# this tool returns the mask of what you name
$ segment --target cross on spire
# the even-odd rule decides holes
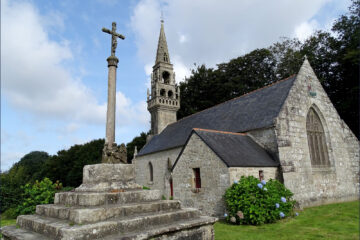
[[[125,39],[125,36],[122,35],[118,33],[116,33],[116,22],[112,22],[112,30],[106,29],[108,28],[102,28],[103,33],[104,32],[112,35],[111,44],[111,56],[114,56],[115,58],[115,53],[117,45],[117,37],[123,40]]]
[[[165,35],[164,26],[164,22],[162,18],[161,20],[161,26],[159,38],[158,43],[157,53],[155,63],[156,64],[160,62],[170,63],[170,58],[169,56],[167,43]]]
[[[164,21],[164,19],[163,10],[161,10],[161,18],[160,19],[162,24]]]

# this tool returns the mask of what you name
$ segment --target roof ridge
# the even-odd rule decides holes
[[[254,90],[237,97],[233,98],[217,104],[208,108],[202,110],[187,116],[175,122],[168,125],[169,126],[177,123],[187,118],[202,112],[209,109],[226,103],[240,98],[251,94],[258,91],[269,87],[285,81],[288,80],[293,77],[297,75],[298,74],[294,74],[284,79],[280,80],[277,81],[265,86]]]
[[[209,132],[220,133],[225,134],[238,135],[247,136],[247,133],[241,133],[231,132],[223,131],[208,129],[197,128],[193,128],[193,130],[198,131],[204,131]]]

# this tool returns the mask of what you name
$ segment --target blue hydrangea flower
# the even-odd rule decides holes
[[[265,179],[264,181],[263,179],[261,182],[262,185],[265,185],[266,183]]]
[[[300,214],[297,212],[295,212],[295,216],[298,216]]]
[[[234,184],[238,184],[238,181],[236,180],[235,179]]]
[[[277,203],[275,204],[276,208],[279,208],[281,206],[279,205],[281,204]]]
[[[224,217],[227,217],[228,216],[226,212],[224,215]]]
[[[284,218],[285,216],[286,215],[282,212],[279,213],[279,214],[281,218]]]
[[[286,198],[285,197],[281,197],[281,201],[284,203],[286,203]]]
[[[267,191],[267,188],[265,186],[263,190],[266,191]]]
[[[263,188],[263,186],[260,182],[259,184],[256,185],[261,189]]]

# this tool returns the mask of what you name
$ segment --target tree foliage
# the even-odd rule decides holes
[[[13,165],[10,170],[1,174],[1,192],[0,196],[1,206],[0,211],[3,213],[6,209],[14,208],[24,201],[24,189],[20,187],[27,184],[32,185],[37,181],[47,177],[53,182],[61,181],[66,186],[76,187],[80,185],[82,180],[82,170],[84,165],[99,163],[101,162],[101,156],[104,143],[104,139],[98,139],[82,145],[75,145],[66,150],[62,150],[57,153],[57,155],[51,156],[44,152],[35,151],[25,155],[21,160]]]
[[[359,138],[359,80],[360,50],[359,46],[360,38],[360,0],[353,0],[350,11],[335,21],[330,32],[317,31],[302,43],[297,39],[284,38],[279,42],[275,43],[268,48],[258,49],[225,63],[218,64],[216,69],[208,68],[204,65],[195,66],[190,77],[186,78],[184,82],[180,83],[181,97],[181,107],[178,113],[178,119],[182,118],[220,103],[295,74],[299,71],[305,55],[307,56],[316,74],[341,117]]]
[[[45,152],[33,151],[21,158],[19,162],[15,163],[10,170],[6,172],[1,174],[1,188],[0,201],[1,203],[0,207],[0,211],[2,212],[9,208],[14,207],[19,204],[22,200],[21,196],[22,192],[21,186],[29,182],[35,182],[36,179],[41,176],[42,169],[45,162],[49,159],[49,155]]]
[[[139,136],[134,137],[132,141],[126,144],[127,154],[127,159],[128,163],[132,163],[131,162],[133,158],[135,147],[136,146],[138,151],[142,150],[141,149],[146,143],[147,135],[148,137],[149,133],[141,132]]]
[[[51,156],[48,161],[44,164],[43,171],[43,176],[48,178],[54,182],[58,180],[64,184],[64,186],[69,186],[76,187],[80,185],[82,181],[82,172],[85,165],[100,163],[101,162],[102,150],[104,146],[104,139],[99,139],[80,145],[75,145],[66,150],[57,151],[57,155]]]
[[[24,200],[17,206],[16,211],[17,215],[31,214],[35,213],[36,205],[53,203],[54,199],[54,196],[56,192],[62,189],[62,184],[58,181],[54,184],[49,178],[45,178],[41,181],[36,180],[33,184],[28,183],[21,187],[23,190],[22,199]]]

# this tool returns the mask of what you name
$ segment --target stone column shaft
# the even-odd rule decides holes
[[[105,143],[107,143],[111,146],[115,141],[115,123],[116,101],[116,72],[117,64],[119,60],[115,57],[111,56],[107,59],[108,63],[108,99],[107,110],[106,131],[106,138]]]

